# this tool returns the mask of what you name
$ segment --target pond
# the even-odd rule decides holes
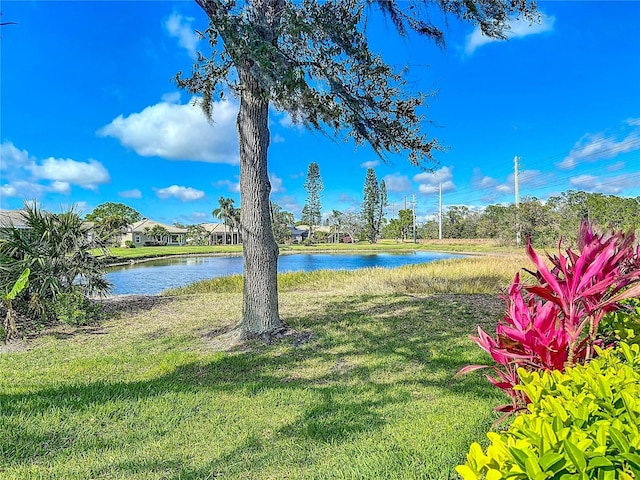
[[[105,277],[113,286],[111,294],[115,295],[132,294],[158,294],[166,289],[184,286],[200,280],[243,273],[243,259],[241,255],[233,256],[191,256],[167,258],[118,267],[111,267]],[[372,267],[393,268],[405,265],[423,263],[464,256],[435,252],[422,252],[351,254],[290,254],[279,256],[278,272],[299,271],[310,271],[322,269],[349,270]]]

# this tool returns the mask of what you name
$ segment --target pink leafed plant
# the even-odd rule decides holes
[[[498,408],[504,412],[511,412],[523,407],[529,402],[524,393],[514,388],[519,382],[516,370],[521,367],[530,370],[562,370],[579,362],[588,361],[594,353],[593,345],[597,343],[597,327],[605,313],[617,309],[622,300],[640,296],[640,246],[634,248],[634,234],[630,233],[595,234],[587,221],[581,224],[577,253],[569,249],[562,253],[561,241],[558,246],[558,255],[546,255],[550,266],[542,259],[528,242],[526,251],[537,270],[532,273],[538,284],[523,285],[518,274],[503,297],[506,303],[506,313],[496,329],[496,338],[491,337],[478,326],[478,337],[471,337],[481,348],[489,353],[499,366],[492,366],[497,376],[486,375],[490,382],[505,391],[512,398],[512,404]],[[486,365],[471,365],[461,369],[460,374],[487,367]]]

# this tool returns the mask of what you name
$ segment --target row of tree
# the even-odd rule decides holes
[[[513,204],[506,205],[494,204],[480,210],[474,210],[464,206],[452,206],[443,211],[442,228],[444,238],[488,238],[497,239],[506,244],[514,244],[519,236],[524,241],[529,238],[535,246],[546,246],[555,244],[560,237],[569,244],[574,244],[581,220],[588,219],[598,230],[640,230],[640,198],[626,198],[598,193],[589,193],[581,191],[568,191],[543,201],[534,197],[524,198],[519,204],[518,208]],[[438,220],[434,219],[420,226],[418,233],[421,238],[438,238]]]
[[[318,164],[312,163],[309,167],[305,188],[308,194],[301,218],[296,222],[293,214],[274,202],[270,202],[272,232],[277,243],[283,244],[291,241],[291,226],[303,224],[310,227],[310,241],[341,241],[345,235],[354,240],[375,243],[379,238],[407,240],[415,234],[418,239],[438,239],[441,227],[443,238],[462,239],[496,239],[505,244],[515,244],[518,238],[525,240],[530,238],[535,246],[551,245],[561,237],[568,242],[573,242],[581,219],[589,219],[595,227],[604,230],[640,230],[640,198],[629,198],[579,191],[568,191],[543,201],[534,197],[523,198],[517,207],[513,204],[495,204],[479,209],[462,206],[449,206],[444,209],[441,225],[437,218],[415,225],[413,210],[400,209],[396,217],[386,220],[385,209],[388,205],[385,181],[378,182],[373,168],[367,170],[363,192],[363,200],[360,211],[333,211],[322,221],[320,193],[323,189]],[[93,222],[96,237],[103,240],[113,239],[125,226],[142,219],[142,215],[130,206],[109,202],[99,206],[84,218]],[[211,214],[233,230],[240,230],[240,208],[235,207],[233,198],[220,197],[219,206]],[[204,245],[208,243],[208,234],[201,224],[174,224],[186,230],[190,243]],[[160,239],[169,232],[157,224],[145,234],[151,238]],[[330,233],[316,231],[319,225],[330,226]]]

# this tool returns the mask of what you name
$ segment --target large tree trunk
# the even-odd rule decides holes
[[[278,247],[274,238],[271,226],[269,194],[271,188],[268,176],[267,163],[267,155],[269,143],[268,112],[269,103],[266,95],[250,71],[250,65],[246,64],[238,68],[242,86],[241,100],[237,123],[240,151],[241,226],[243,235],[244,267],[243,315],[240,327],[243,337],[262,336],[266,341],[272,335],[283,329],[283,324],[279,316],[278,303],[277,276]]]

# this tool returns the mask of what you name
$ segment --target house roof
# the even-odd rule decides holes
[[[26,224],[24,216],[24,210],[0,210],[0,227],[9,227],[13,226],[18,228],[22,228],[26,227]]]
[[[317,232],[322,232],[331,233],[333,229],[329,226],[321,225],[318,225],[314,226],[314,231]],[[307,232],[310,230],[309,225],[301,224],[296,226],[296,229],[303,230]]]
[[[144,233],[145,228],[152,228],[157,225],[164,227],[169,233],[174,234],[186,234],[187,230],[183,228],[180,228],[170,225],[148,219],[144,219],[134,223],[129,226],[129,232],[139,232]]]
[[[0,209],[0,227],[6,227],[27,228],[25,217],[25,210],[22,209],[18,210],[4,210]],[[82,228],[86,231],[92,229],[94,226],[94,222],[87,221],[83,221]]]
[[[234,230],[231,226],[228,226],[222,223],[204,223],[200,225],[208,232],[211,233],[234,233],[238,230]]]

